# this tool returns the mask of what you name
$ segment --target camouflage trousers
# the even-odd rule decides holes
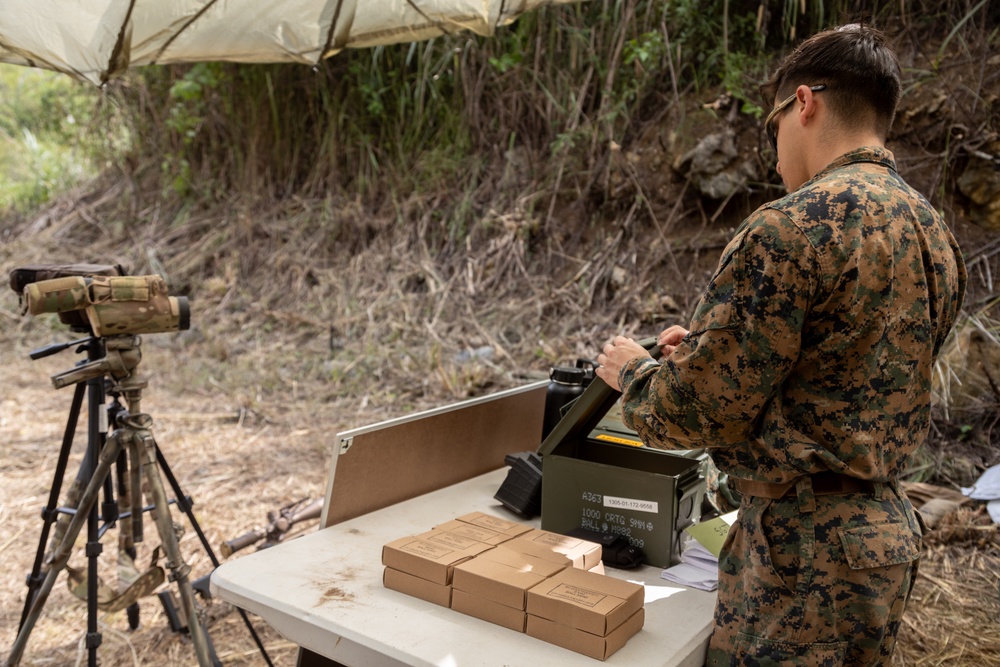
[[[808,478],[779,500],[746,496],[722,551],[714,633],[710,641],[707,664],[713,667],[721,665],[831,667],[889,664],[905,605],[915,576],[921,545],[921,530],[912,506],[898,485],[878,485],[875,492],[815,496]]]

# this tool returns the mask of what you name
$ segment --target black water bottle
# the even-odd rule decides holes
[[[586,370],[578,367],[557,366],[550,369],[550,379],[546,393],[544,412],[542,440],[546,438],[562,418],[562,409],[570,402],[582,394],[585,388]]]

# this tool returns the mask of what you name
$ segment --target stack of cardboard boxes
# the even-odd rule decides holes
[[[428,532],[392,541],[383,547],[384,586],[555,644],[603,660],[623,646],[643,626],[643,586],[604,576],[599,544],[525,526],[477,511],[437,526]]]
[[[563,647],[603,660],[625,645],[626,641],[641,629],[644,623],[644,598],[642,586],[591,572],[568,568],[535,586],[527,592],[527,634]]]

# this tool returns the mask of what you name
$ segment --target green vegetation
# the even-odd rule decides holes
[[[295,65],[243,65],[215,63],[136,69],[101,93],[54,74],[4,66],[0,83],[3,111],[0,127],[0,207],[30,208],[113,162],[128,175],[154,181],[164,199],[203,203],[224,201],[239,193],[270,200],[347,195],[395,211],[398,219],[432,216],[444,237],[466,234],[487,209],[513,205],[549,216],[557,197],[570,192],[606,197],[611,146],[627,146],[647,123],[673,110],[683,115],[681,96],[692,92],[708,99],[725,92],[736,100],[742,114],[758,120],[764,108],[756,93],[772,55],[805,35],[833,23],[865,16],[880,25],[909,25],[948,18],[956,43],[983,6],[970,0],[925,0],[907,3],[840,0],[591,0],[575,4],[547,7],[527,15],[488,38],[463,33],[422,42],[346,51],[312,68]],[[519,191],[497,187],[497,171],[517,180]],[[85,141],[79,129],[101,124]],[[413,209],[403,202],[416,196],[424,202]]]
[[[236,190],[282,197],[294,192],[308,197],[337,191],[398,197],[399,193],[477,190],[484,186],[480,155],[502,163],[510,151],[522,150],[531,155],[553,154],[558,162],[526,175],[528,189],[558,188],[561,175],[585,171],[604,155],[611,140],[622,144],[638,119],[656,114],[665,101],[654,94],[668,84],[674,91],[722,86],[759,114],[754,85],[764,71],[767,26],[758,24],[758,1],[596,1],[546,8],[526,16],[489,39],[464,33],[428,41],[343,52],[312,70],[299,66],[250,66],[212,63],[183,68],[146,68],[110,91],[120,100],[133,135],[144,138],[134,149],[142,156],[162,156],[164,189],[185,196],[214,199]],[[469,220],[446,221],[448,229],[467,228]],[[467,207],[459,206],[447,215],[465,216]]]
[[[56,194],[93,177],[97,171],[96,148],[89,127],[93,121],[99,92],[91,87],[52,72],[0,64],[0,210],[7,209],[26,211],[37,207]]]

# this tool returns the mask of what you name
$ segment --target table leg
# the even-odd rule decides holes
[[[296,667],[347,667],[339,663],[304,648],[300,647],[298,653]]]

